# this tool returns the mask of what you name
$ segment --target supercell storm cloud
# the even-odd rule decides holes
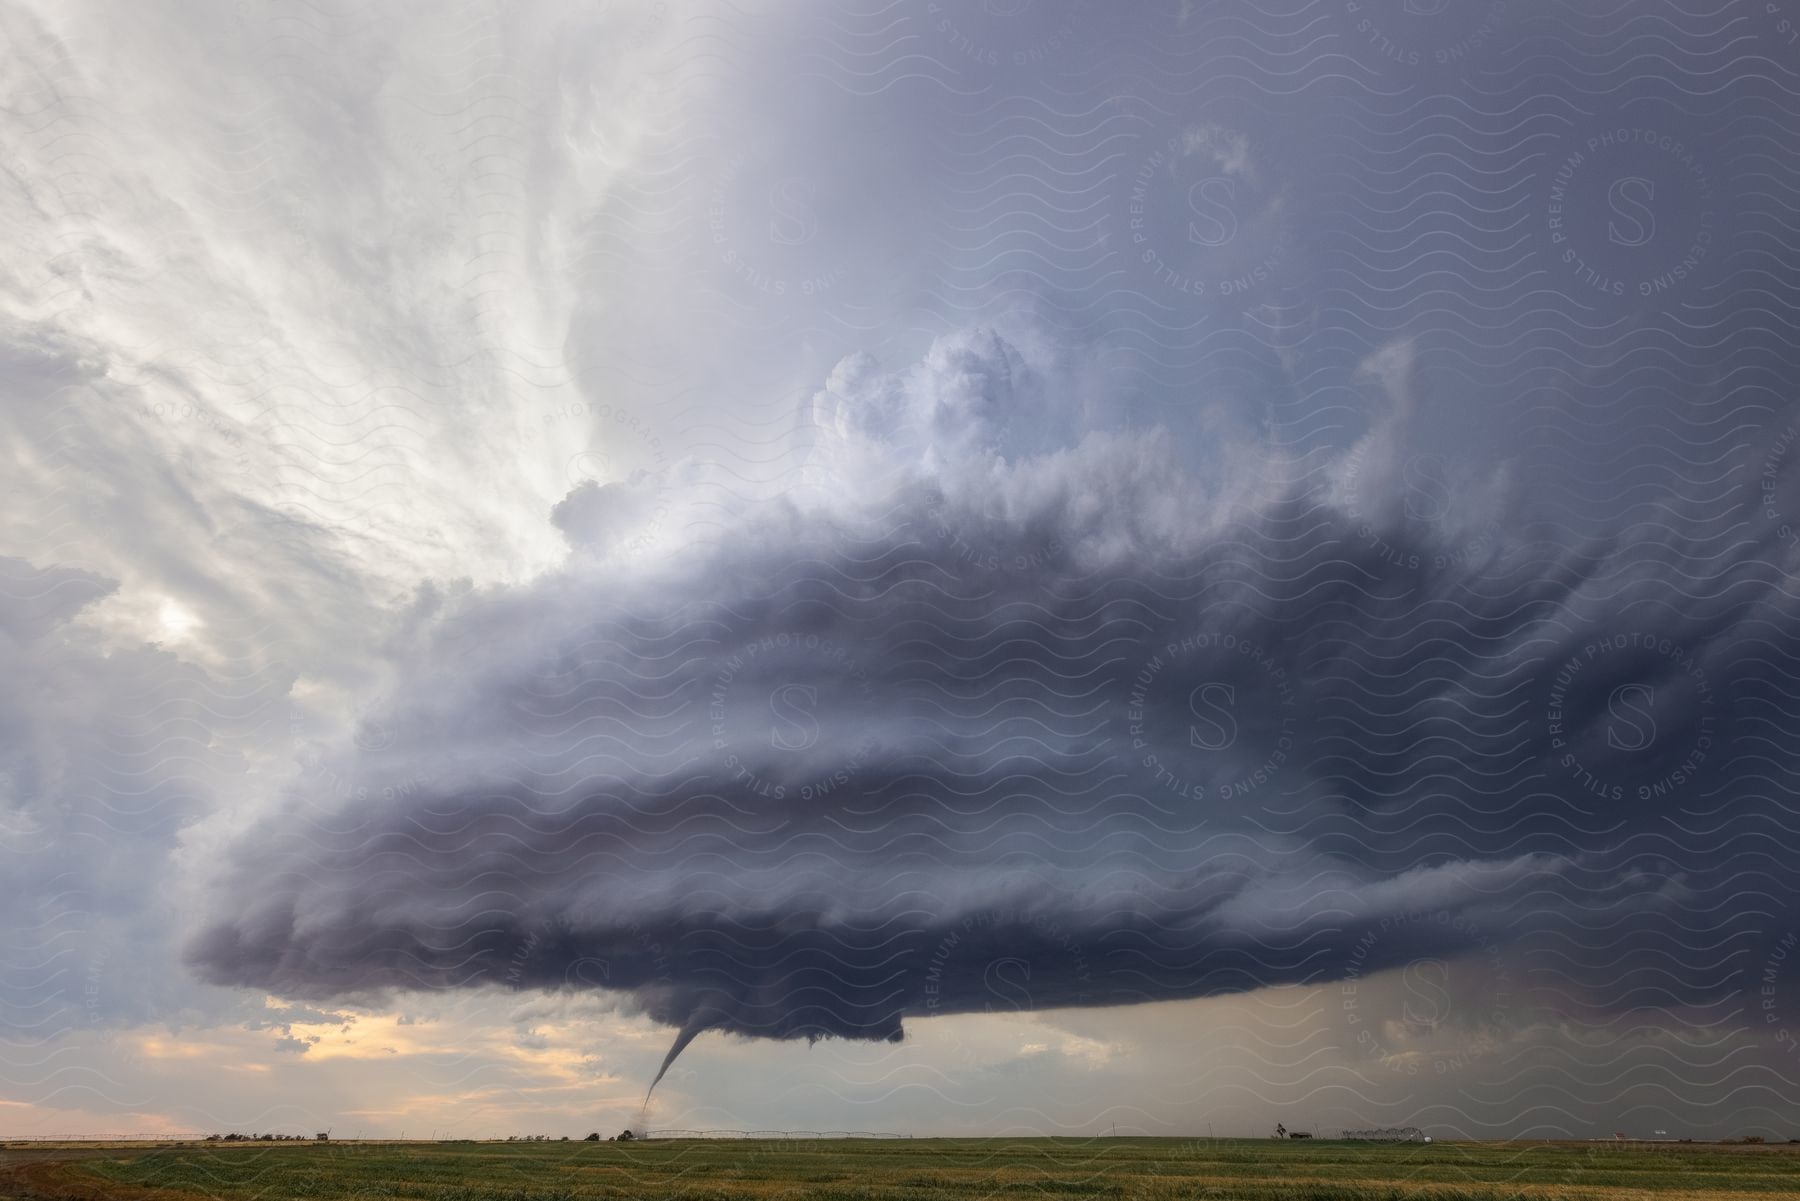
[[[0,1110],[30,1132],[228,1129],[248,1120],[469,1133],[672,1126],[1067,1133],[1415,1125],[1481,1137],[1675,1131],[1788,1138],[1800,1059],[1800,291],[1800,32],[1764,0],[833,1],[824,4],[537,0],[469,5],[20,1],[3,6],[0,352],[8,502],[0,514],[0,903],[19,916],[0,956]]]
[[[1779,832],[1785,808],[1732,792],[1734,746],[1784,689],[1767,634],[1792,622],[1796,602],[1780,570],[1747,557],[1698,589],[1679,547],[1634,555],[1629,531],[1579,544],[1486,534],[1475,554],[1458,549],[1456,529],[1406,516],[1364,519],[1292,482],[1292,464],[1271,460],[1236,469],[1259,485],[1225,495],[1190,477],[1158,429],[1011,452],[1043,397],[1017,348],[982,330],[940,340],[917,368],[894,377],[848,362],[813,402],[829,438],[815,449],[816,489],[750,509],[701,550],[624,572],[606,558],[416,617],[379,740],[352,739],[296,788],[299,814],[249,839],[222,917],[192,947],[208,978],[308,998],[480,984],[504,976],[525,987],[610,989],[670,1027],[774,1038],[901,1039],[906,1018],[990,1007],[996,957],[1022,957],[1030,1006],[1103,1006],[1324,981],[1490,946],[1522,976],[1534,956],[1558,957],[1584,1005],[1629,1008],[1650,987],[1702,1003],[1737,984],[1689,972],[1669,948],[1721,939],[1746,900],[1791,915],[1796,868],[1733,853],[1746,831]],[[647,479],[569,497],[564,528],[603,539],[574,512],[646,510]],[[1631,946],[1647,976],[1584,972],[1583,963]],[[1518,529],[1517,512],[1471,515],[1479,528]],[[1746,773],[1789,761],[1772,746]]]

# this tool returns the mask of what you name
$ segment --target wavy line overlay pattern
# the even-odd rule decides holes
[[[3,4],[0,336],[8,496],[0,570],[0,899],[0,1135],[287,1129],[377,1134],[802,1127],[975,1134],[1218,1133],[1416,1127],[1441,1136],[1789,1134],[1800,1091],[1800,383],[1800,13],[1766,0],[1225,0],[1116,6],[1089,0],[850,0],[818,5],[602,0],[72,2]]]

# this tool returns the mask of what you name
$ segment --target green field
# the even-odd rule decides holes
[[[1101,1138],[1097,1139],[942,1139],[777,1141],[656,1140],[639,1143],[338,1143],[53,1150],[11,1149],[0,1155],[0,1196],[39,1199],[122,1198],[140,1201],[210,1198],[273,1201],[289,1198],[372,1198],[427,1201],[575,1201],[582,1198],[687,1198],[702,1201],[784,1197],[866,1201],[999,1197],[1355,1201],[1411,1197],[1497,1201],[1502,1198],[1800,1197],[1800,1157],[1787,1146],[1639,1145],[1564,1143],[1450,1143],[1386,1145],[1352,1143]]]

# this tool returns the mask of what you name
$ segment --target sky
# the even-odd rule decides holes
[[[766,3],[517,0],[361,5],[339,0],[1,2],[0,479],[0,1136],[265,1131],[463,1138],[639,1129],[1217,1135],[1415,1125],[1436,1137],[1795,1136],[1800,1090],[1800,384],[1800,17],[1764,0],[962,0]]]

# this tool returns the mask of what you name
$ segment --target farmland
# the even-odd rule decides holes
[[[123,1198],[132,1201],[280,1201],[287,1198],[377,1198],[416,1201],[577,1201],[584,1198],[690,1198],[707,1201],[786,1197],[842,1201],[944,1201],[998,1197],[1163,1199],[1214,1197],[1223,1201],[1377,1201],[1408,1197],[1477,1201],[1532,1197],[1586,1199],[1775,1197],[1800,1195],[1800,1148],[1696,1144],[1514,1143],[1381,1144],[1228,1140],[1023,1138],[1015,1139],[781,1140],[655,1140],[638,1143],[362,1143],[8,1148],[0,1152],[0,1197],[66,1201]]]

